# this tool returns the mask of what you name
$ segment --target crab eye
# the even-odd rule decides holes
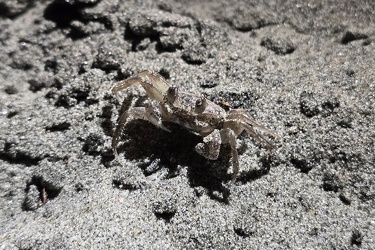
[[[203,97],[199,98],[196,101],[195,108],[195,112],[200,114],[203,113],[207,105],[206,99]]]
[[[167,101],[168,102],[172,104],[173,104],[176,99],[177,99],[178,93],[178,88],[174,86],[172,86],[168,88],[166,97]]]

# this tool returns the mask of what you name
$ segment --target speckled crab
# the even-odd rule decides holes
[[[221,144],[229,144],[231,148],[233,173],[232,180],[237,177],[239,170],[238,154],[236,144],[236,137],[245,130],[251,136],[258,141],[265,144],[269,148],[273,148],[273,145],[261,134],[257,130],[261,131],[275,138],[279,138],[275,133],[254,121],[244,109],[233,109],[226,112],[223,108],[202,96],[181,92],[174,86],[169,86],[165,79],[159,74],[149,70],[145,70],[138,74],[125,80],[119,82],[111,89],[114,94],[131,86],[142,86],[151,100],[142,107],[133,107],[121,114],[120,118],[112,139],[112,147],[118,160],[117,146],[123,129],[129,118],[146,120],[158,127],[167,131],[171,132],[162,122],[169,122],[178,124],[186,128],[193,133],[203,137],[203,142],[196,145],[195,149],[197,153],[206,158],[212,160],[216,160],[219,155]]]

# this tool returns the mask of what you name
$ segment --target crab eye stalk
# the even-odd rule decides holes
[[[178,88],[174,86],[172,86],[168,88],[166,98],[167,102],[171,103],[172,105],[177,98],[178,94]]]
[[[207,102],[205,98],[203,97],[196,99],[195,108],[195,112],[199,114],[203,113],[205,109],[207,106]]]

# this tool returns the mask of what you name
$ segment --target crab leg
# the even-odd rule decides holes
[[[224,128],[228,128],[234,131],[235,135],[237,136],[242,133],[243,129],[244,130],[251,136],[259,142],[262,143],[266,144],[268,148],[273,148],[274,146],[261,134],[256,131],[253,126],[252,126],[247,122],[243,120],[237,119],[233,120],[227,120],[224,124]]]
[[[160,102],[163,102],[164,93],[165,94],[169,87],[166,81],[159,73],[148,70],[145,70],[135,76],[119,82],[112,88],[112,93],[116,93],[131,86],[137,87],[141,85],[145,90],[149,97]]]
[[[245,110],[241,109],[233,109],[235,110],[230,110],[228,115],[227,118],[230,119],[236,119],[241,121],[241,123],[244,122],[250,126],[248,126],[254,127],[277,139],[281,138],[275,133],[269,129],[260,124],[256,122],[249,116]]]
[[[128,110],[128,111],[123,113],[120,118],[112,139],[112,148],[114,152],[116,158],[118,158],[117,147],[121,134],[122,130],[124,127],[129,117],[131,117],[134,119],[138,119],[145,120],[150,122],[156,126],[161,128],[169,132],[171,131],[162,124],[162,123],[160,111],[160,107],[150,104],[145,107],[133,107]]]
[[[241,125],[244,126],[245,131],[251,136],[255,139],[261,143],[265,143],[269,149],[275,148],[274,147],[274,145],[269,142],[262,134],[256,132],[253,127],[249,125],[249,124],[245,122],[241,122]]]
[[[116,127],[116,129],[113,135],[112,142],[112,148],[116,157],[117,158],[118,158],[117,147],[121,134],[122,130],[124,127],[126,123],[129,116],[131,116],[135,118],[136,119],[140,119],[147,120],[146,111],[147,110],[143,107],[135,107],[122,114]]]
[[[236,136],[235,132],[231,129],[227,128],[223,128],[225,129],[221,129],[220,132],[222,143],[227,143],[229,144],[231,148],[232,158],[232,169],[233,167],[232,181],[234,181],[237,176],[239,171],[239,167],[238,154],[236,143]]]

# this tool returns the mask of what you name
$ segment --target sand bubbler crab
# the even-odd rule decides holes
[[[158,127],[167,131],[172,132],[165,126],[164,122],[175,123],[202,137],[203,141],[195,146],[196,152],[202,156],[210,160],[216,160],[219,156],[221,144],[229,144],[231,149],[233,174],[231,180],[235,180],[239,172],[238,151],[237,153],[236,139],[238,135],[245,131],[256,140],[266,145],[270,150],[273,146],[259,131],[278,139],[277,134],[256,122],[242,109],[233,109],[226,111],[218,105],[204,97],[179,91],[177,87],[168,85],[167,81],[158,73],[149,70],[145,70],[138,74],[125,80],[116,83],[111,92],[114,94],[131,86],[137,87],[142,86],[151,100],[142,107],[132,107],[121,114],[112,139],[112,147],[116,157],[118,160],[117,146],[119,142],[122,131],[129,118],[146,120]]]

